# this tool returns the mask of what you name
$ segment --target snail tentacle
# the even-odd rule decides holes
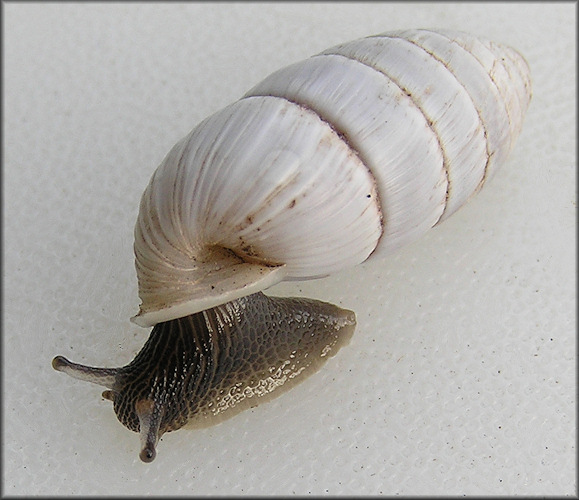
[[[63,356],[56,356],[52,362],[52,366],[55,370],[60,371],[80,380],[86,381],[112,389],[114,385],[119,369],[117,368],[105,368],[93,367],[72,362]],[[107,394],[109,391],[105,391]]]
[[[159,430],[163,414],[162,405],[157,401],[146,399],[135,402],[135,409],[139,419],[139,430],[141,445],[141,451],[139,455],[140,459],[144,462],[149,462],[153,461],[156,455],[156,446],[159,439]]]

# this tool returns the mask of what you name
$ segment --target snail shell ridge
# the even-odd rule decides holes
[[[508,47],[460,32],[419,30],[390,32],[345,43],[273,73],[236,102],[204,120],[170,151],[151,179],[143,195],[135,231],[135,254],[141,304],[135,323],[146,326],[188,315],[261,290],[283,280],[308,279],[324,276],[359,263],[371,256],[391,253],[456,212],[490,178],[512,149],[531,97],[530,71],[523,57]]]

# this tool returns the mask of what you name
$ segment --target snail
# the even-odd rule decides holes
[[[141,306],[133,321],[142,327],[153,327],[148,341],[130,364],[120,368],[96,368],[77,364],[57,355],[52,367],[77,378],[107,387],[102,397],[112,401],[118,420],[141,437],[140,458],[147,463],[155,459],[157,442],[164,433],[187,427],[198,428],[214,424],[280,394],[311,375],[351,339],[356,323],[354,312],[312,299],[268,297],[262,291],[281,281],[319,278],[397,250],[449,217],[486,183],[510,152],[519,133],[531,96],[530,72],[524,58],[512,48],[457,31],[407,30],[383,33],[339,45],[271,74],[236,102],[204,120],[172,148],[153,175],[142,196],[134,236],[135,261]]]

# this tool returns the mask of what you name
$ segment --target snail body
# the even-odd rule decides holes
[[[281,392],[313,372],[351,338],[356,316],[333,305],[305,299],[269,299],[261,291],[280,281],[319,278],[396,250],[450,216],[484,185],[512,149],[531,97],[530,69],[514,49],[460,32],[413,30],[385,33],[343,44],[273,73],[236,102],[204,120],[172,148],[153,175],[143,195],[135,228],[135,261],[142,305],[133,321],[142,326],[154,326],[150,339],[132,363],[120,369],[90,368],[56,357],[52,366],[78,378],[105,385],[120,422],[141,434],[143,461],[153,460],[160,435],[187,425],[209,425]],[[271,372],[287,375],[271,383]],[[238,402],[223,409],[224,397]],[[265,393],[250,388],[271,387]],[[235,398],[241,388],[245,398]]]
[[[350,339],[355,327],[354,313],[320,301],[297,298],[269,298],[261,292],[191,315],[155,325],[147,342],[129,365],[119,368],[92,368],[70,362],[61,356],[53,359],[53,367],[74,377],[107,387],[102,396],[113,401],[115,411],[122,424],[141,435],[141,459],[146,462],[154,460],[157,441],[162,434],[184,427],[199,428],[213,425],[248,408],[284,392],[312,373]]]

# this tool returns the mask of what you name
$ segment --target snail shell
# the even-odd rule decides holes
[[[273,73],[236,102],[206,119],[168,153],[144,192],[135,232],[135,250],[141,308],[134,321],[144,327],[197,312],[263,289],[282,280],[316,278],[362,262],[372,255],[384,255],[411,241],[458,210],[490,177],[512,148],[530,98],[530,77],[525,60],[512,49],[463,34],[419,30],[388,33],[343,44]]]
[[[207,118],[172,148],[152,177],[142,197],[135,233],[135,254],[141,306],[133,321],[142,326],[156,325],[147,344],[131,364],[117,370],[82,367],[57,356],[54,368],[110,388],[104,395],[113,401],[118,418],[129,428],[141,432],[143,461],[152,459],[159,436],[191,422],[206,426],[245,407],[235,403],[225,412],[217,409],[226,395],[231,403],[235,392],[266,383],[272,372],[288,367],[287,380],[301,380],[351,337],[355,322],[353,313],[321,302],[266,298],[261,291],[280,281],[318,278],[360,263],[373,256],[391,253],[450,216],[481,188],[504,161],[518,136],[531,96],[529,68],[522,56],[509,47],[459,32],[410,30],[385,33],[342,44],[271,74],[238,101]],[[294,318],[307,318],[307,329]],[[305,346],[304,338],[317,338]]]

